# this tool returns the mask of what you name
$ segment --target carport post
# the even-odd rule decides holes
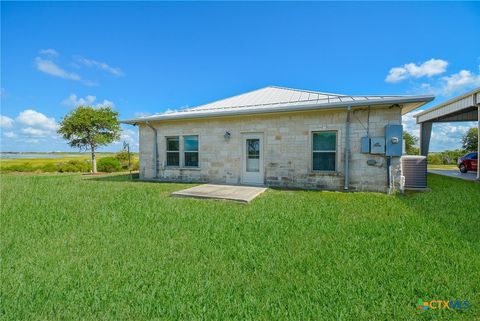
[[[426,157],[428,153],[431,134],[432,126],[432,122],[422,122],[420,128],[420,154]]]

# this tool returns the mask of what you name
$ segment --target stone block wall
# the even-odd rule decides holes
[[[206,182],[236,184],[241,183],[242,153],[242,134],[251,133],[262,133],[264,140],[264,179],[266,185],[291,188],[306,188],[336,190],[343,190],[344,180],[345,134],[347,110],[338,110],[303,112],[187,120],[176,120],[150,123],[158,130],[158,169],[157,178],[166,181]],[[370,137],[384,136],[384,129],[386,124],[401,124],[401,113],[399,107],[371,107],[369,121],[367,125],[368,108],[356,109],[352,111],[350,134],[350,189],[360,191],[378,191],[385,192],[387,188],[386,158],[382,155],[364,154],[360,152],[360,138],[366,135],[369,128]],[[166,136],[199,135],[199,168],[170,168],[166,166]],[[337,130],[337,155],[335,172],[316,172],[312,170],[312,131]],[[140,178],[151,179],[155,178],[153,159],[153,130],[140,123]],[[400,182],[400,157],[393,157],[391,162],[396,183]],[[230,139],[225,139],[224,134],[228,130],[231,134]],[[368,160],[376,160],[375,166],[367,164]]]

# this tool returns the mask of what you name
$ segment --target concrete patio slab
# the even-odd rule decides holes
[[[175,197],[188,197],[195,198],[216,199],[237,201],[241,202],[248,203],[266,190],[266,188],[260,187],[247,186],[227,185],[205,184],[174,192],[171,195]]]

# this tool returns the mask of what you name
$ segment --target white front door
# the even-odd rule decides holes
[[[243,148],[242,157],[242,183],[247,184],[263,185],[264,183],[263,153],[263,134],[244,134],[242,141]]]

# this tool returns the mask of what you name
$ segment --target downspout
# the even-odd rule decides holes
[[[392,188],[391,179],[391,157],[389,156],[387,156],[387,189],[387,193],[390,194],[391,186]]]
[[[350,126],[351,110],[351,106],[348,106],[347,113],[346,127],[345,136],[345,155],[344,170],[345,176],[344,186],[344,190],[348,190],[349,188],[349,168],[350,148],[350,138],[349,140],[350,132]]]
[[[151,128],[154,134],[153,145],[153,158],[154,178],[158,178],[158,151],[157,134],[157,130],[147,121],[145,122],[148,127]]]

